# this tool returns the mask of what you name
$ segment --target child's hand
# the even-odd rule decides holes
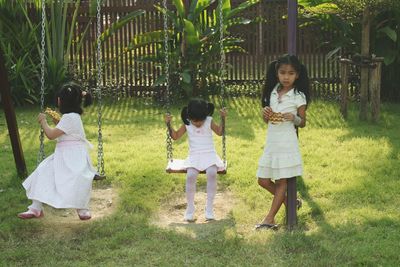
[[[222,118],[226,118],[227,112],[226,108],[222,108],[220,111],[220,115]]]
[[[165,121],[167,124],[171,122],[172,120],[172,115],[170,113],[166,113],[165,116]]]
[[[52,118],[53,123],[56,125],[59,123],[59,120],[55,119],[57,118]]]
[[[270,107],[266,106],[267,107],[264,107],[262,111],[263,115],[264,118],[268,120],[269,120],[273,113],[272,109]]]
[[[284,119],[287,121],[293,121],[295,117],[295,115],[291,113],[284,113],[282,114]]]
[[[43,123],[41,122],[45,120],[46,120],[46,114],[42,113],[39,113],[38,117],[37,118],[39,124]]]

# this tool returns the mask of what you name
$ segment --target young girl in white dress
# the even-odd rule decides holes
[[[286,195],[287,183],[286,179],[302,175],[303,171],[301,155],[299,149],[298,140],[295,127],[305,127],[306,123],[306,110],[309,99],[309,81],[306,68],[299,61],[296,56],[292,56],[286,55],[271,63],[268,68],[266,82],[262,95],[263,117],[264,121],[268,124],[267,137],[264,152],[259,161],[257,173],[258,181],[259,185],[274,195],[270,210],[261,223],[256,225],[256,229],[276,229],[275,216],[281,207],[282,203],[286,204]],[[298,201],[298,208],[301,204],[300,199]]]
[[[85,94],[77,84],[73,83],[68,83],[63,86],[59,92],[57,100],[59,109],[62,115],[61,119],[54,128],[49,127],[46,120],[46,115],[41,112],[38,116],[38,121],[43,129],[48,139],[52,140],[57,139],[57,143],[54,153],[42,161],[36,169],[23,183],[28,199],[32,200],[32,204],[28,207],[28,211],[18,214],[18,217],[24,219],[39,218],[43,216],[43,211],[42,202],[55,208],[72,208],[77,209],[78,216],[82,220],[90,219],[91,215],[88,207],[89,203],[92,186],[92,181],[96,172],[91,163],[88,150],[91,145],[86,138],[81,118],[83,111],[81,107],[83,96],[85,100],[84,107],[92,103],[90,94]]]
[[[168,113],[165,118],[172,139],[177,140],[187,131],[189,144],[189,155],[185,161],[184,165],[187,170],[186,189],[187,208],[184,216],[184,220],[191,222],[195,220],[194,216],[195,212],[194,198],[196,190],[196,180],[200,171],[205,171],[207,176],[207,198],[205,210],[205,220],[214,220],[213,203],[216,194],[217,184],[217,171],[225,168],[224,164],[216,152],[213,142],[212,131],[221,137],[223,131],[222,124],[218,125],[213,121],[211,116],[214,110],[214,105],[203,100],[199,99],[191,99],[187,107],[182,108],[181,116],[183,124],[176,132],[170,125],[172,117]],[[226,110],[220,110],[221,117],[226,118]]]

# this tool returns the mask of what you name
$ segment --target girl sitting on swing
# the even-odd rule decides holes
[[[23,183],[28,199],[32,200],[32,204],[28,207],[28,211],[18,214],[19,218],[24,219],[39,218],[43,216],[42,202],[56,208],[72,208],[77,209],[78,216],[82,220],[87,220],[92,217],[88,208],[92,186],[92,181],[96,173],[93,167],[89,156],[88,149],[91,145],[86,138],[81,118],[82,110],[81,105],[83,97],[85,107],[92,103],[92,99],[90,94],[82,91],[80,86],[74,83],[66,83],[58,93],[57,103],[62,116],[55,128],[50,128],[46,120],[46,114],[42,113],[38,114],[38,121],[43,129],[48,139],[52,140],[57,139],[56,149],[54,153],[42,161],[36,169]]]
[[[195,213],[194,198],[196,190],[196,180],[200,171],[205,171],[207,176],[207,201],[205,209],[205,220],[214,220],[213,203],[216,194],[217,184],[217,171],[225,168],[224,164],[217,154],[213,142],[212,131],[220,136],[223,134],[223,125],[218,125],[213,121],[211,116],[214,111],[214,105],[203,100],[199,99],[192,99],[187,106],[182,109],[181,114],[183,124],[176,132],[170,125],[172,118],[171,114],[166,114],[165,119],[171,138],[176,141],[187,131],[189,143],[189,155],[185,161],[184,166],[187,170],[186,189],[187,208],[184,216],[184,220],[190,222],[195,221],[194,214]],[[224,108],[219,112],[223,120],[226,116],[226,112]]]

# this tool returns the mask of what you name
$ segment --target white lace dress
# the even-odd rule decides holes
[[[286,121],[279,124],[275,124],[269,123],[268,126],[266,142],[264,152],[259,161],[257,173],[257,177],[262,178],[270,178],[275,180],[285,178],[289,178],[302,175],[303,172],[302,161],[297,138],[296,132],[293,121]],[[306,104],[306,99],[304,94],[293,89],[289,91],[278,100],[278,96],[277,87],[275,87],[270,96],[270,106],[274,112],[278,112],[285,113],[289,112],[296,115],[299,107]]]
[[[88,151],[90,144],[86,139],[83,126],[80,115],[76,113],[67,113],[62,116],[56,127],[66,133],[58,138],[54,153],[42,161],[36,169],[23,183],[28,199],[36,200],[56,208],[69,208],[86,209],[88,208],[92,186],[92,181],[96,172],[91,163]]]
[[[200,171],[204,171],[209,167],[213,165],[217,166],[218,170],[223,170],[224,166],[223,162],[217,154],[214,147],[213,138],[213,132],[211,128],[212,117],[208,116],[202,126],[198,128],[192,124],[186,125],[186,130],[188,135],[189,145],[189,154],[184,163],[184,168],[194,168]]]

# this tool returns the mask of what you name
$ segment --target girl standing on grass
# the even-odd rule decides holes
[[[262,96],[262,105],[263,109],[262,114],[264,120],[268,125],[267,138],[264,152],[259,161],[257,173],[258,181],[259,185],[274,195],[270,210],[260,224],[256,225],[256,229],[277,229],[277,225],[275,221],[275,216],[281,207],[282,203],[286,203],[287,178],[300,176],[303,172],[301,155],[299,149],[298,140],[295,127],[305,127],[306,123],[306,110],[309,99],[309,81],[306,68],[301,64],[296,56],[285,55],[270,64],[267,73],[266,82]],[[297,201],[298,209],[301,205],[300,199]]]
[[[96,173],[93,167],[89,156],[88,149],[91,145],[86,138],[81,118],[82,111],[81,104],[84,96],[84,106],[89,106],[92,102],[91,95],[81,90],[80,86],[74,83],[68,83],[63,86],[58,94],[57,103],[62,116],[55,128],[51,128],[47,123],[46,114],[40,113],[37,119],[48,139],[52,140],[57,139],[57,143],[54,153],[42,161],[36,169],[23,183],[28,199],[32,200],[32,204],[28,207],[28,211],[18,214],[18,218],[25,219],[38,218],[43,216],[43,211],[42,202],[56,208],[76,208],[80,220],[86,220],[92,218],[88,208],[92,186],[92,181]]]
[[[213,211],[213,202],[216,194],[217,184],[217,171],[225,168],[224,164],[218,156],[214,147],[212,133],[213,132],[220,136],[223,134],[223,126],[215,124],[211,116],[214,111],[214,105],[203,100],[199,99],[191,99],[187,107],[182,108],[181,115],[183,123],[181,127],[176,131],[170,125],[172,118],[170,114],[166,114],[165,121],[172,139],[177,140],[187,131],[189,144],[189,156],[185,161],[184,166],[187,170],[186,189],[187,208],[184,216],[184,220],[191,222],[195,221],[194,215],[195,213],[194,198],[196,190],[196,180],[200,171],[205,171],[207,176],[207,201],[205,209],[205,220],[214,220],[215,218]],[[223,108],[220,113],[222,118],[226,118],[226,112]]]

